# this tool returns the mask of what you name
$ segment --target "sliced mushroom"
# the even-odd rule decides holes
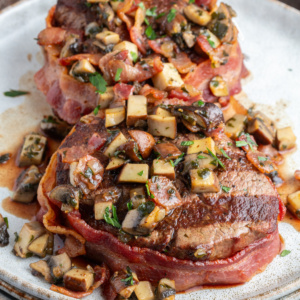
[[[139,205],[146,202],[146,200],[145,189],[143,187],[139,187],[130,190],[130,200],[134,209],[139,207]]]
[[[62,209],[70,211],[74,209],[78,209],[79,207],[79,203],[80,195],[79,190],[73,187],[72,185],[64,184],[65,185],[60,185],[56,187],[49,193],[49,197],[54,200],[61,202],[63,206]]]
[[[103,43],[103,44],[107,46],[107,45],[114,44],[114,45],[118,43],[120,39],[120,38],[119,34],[116,33],[111,31],[105,30],[107,31],[102,31],[102,32],[97,34],[96,37],[96,39]]]
[[[30,268],[32,269],[32,273],[34,276],[41,275],[44,277],[47,282],[51,283],[52,282],[51,271],[50,273],[50,268],[45,260],[40,260],[40,261],[33,263],[30,264]]]
[[[79,81],[84,82],[89,82],[89,75],[94,74],[96,71],[92,64],[87,60],[86,59],[82,59],[81,61],[75,62],[70,70],[69,74]]]
[[[177,159],[182,153],[173,143],[167,142],[165,143],[160,143],[155,145],[153,149],[156,154],[162,159],[169,160]]]
[[[138,162],[142,160],[142,156],[140,155],[137,143],[133,140],[128,140],[126,143],[120,146],[116,149],[115,155],[119,157],[125,159],[127,156],[131,161],[135,162]]]
[[[37,238],[32,242],[30,244],[28,247],[28,250],[32,253],[41,257],[45,257],[46,255],[46,250],[47,248],[50,235],[51,234],[46,233],[41,236]]]
[[[176,289],[175,286],[175,282],[176,281],[165,278],[164,278],[160,280],[158,286],[158,299],[161,300],[175,300]]]
[[[125,107],[117,107],[115,108],[106,109],[105,112],[105,127],[111,127],[117,125],[121,123],[125,120]]]
[[[42,176],[42,175],[39,170],[36,166],[32,166],[27,169],[23,171],[17,179],[15,189],[12,195],[12,200],[15,201],[25,203],[29,203],[33,201],[35,196],[36,196],[39,183]]]
[[[220,186],[218,178],[215,174],[215,173],[208,169],[192,169],[194,170],[190,170],[191,184],[191,192],[194,193],[215,193],[219,191],[220,190]]]
[[[231,138],[236,139],[240,134],[240,133],[244,131],[246,120],[247,122],[247,116],[245,115],[240,114],[236,114],[226,122],[226,126],[225,131],[226,135],[230,137]]]
[[[68,57],[80,52],[81,52],[81,50],[79,44],[79,35],[73,34],[72,34],[67,37],[66,42],[60,53],[60,58]]]
[[[172,111],[173,115],[180,117],[184,122],[183,123],[186,127],[186,123],[190,124],[190,125],[194,129],[190,131],[196,132],[201,131],[208,132],[219,126],[224,123],[224,119],[222,111],[219,107],[214,104],[210,103],[205,103],[200,106],[179,106],[173,108]]]
[[[155,140],[151,134],[144,131],[138,130],[129,130],[128,132],[130,136],[134,139],[138,146],[139,152],[140,152],[143,159],[147,159],[151,153],[152,149],[153,148],[155,144]]]
[[[258,143],[265,145],[272,144],[274,141],[275,137],[275,133],[274,129],[270,126],[267,126],[263,119],[259,118],[255,118],[251,120],[250,120],[248,124],[247,130],[250,134],[254,136]]]
[[[291,127],[287,127],[279,129],[278,128],[276,135],[276,143],[278,150],[282,151],[286,150],[289,150],[295,147],[296,145],[296,137]]]
[[[135,294],[138,299],[139,300],[155,300],[155,296],[152,285],[151,284],[149,281],[140,281],[135,289]]]
[[[205,26],[206,25],[210,22],[211,18],[211,14],[205,10],[194,4],[190,4],[184,7],[184,13],[190,21],[191,21],[201,26]]]
[[[298,192],[293,193],[289,195],[288,194],[287,201],[287,207],[291,213],[293,213],[294,216],[300,220],[300,191],[296,191]]]

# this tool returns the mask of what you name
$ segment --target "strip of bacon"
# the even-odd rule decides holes
[[[92,64],[98,67],[100,59],[104,56],[101,54],[89,54],[85,53],[83,54],[77,54],[72,56],[61,58],[59,59],[59,63],[64,66],[68,66],[72,64],[75,61],[79,61],[85,59],[89,61]]]
[[[38,36],[38,44],[43,46],[48,45],[55,45],[60,44],[64,41],[66,33],[66,30],[56,27],[49,27],[51,28],[47,28],[41,31]]]

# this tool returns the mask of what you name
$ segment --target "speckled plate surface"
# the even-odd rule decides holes
[[[274,1],[266,0],[226,0],[238,13],[237,24],[240,31],[240,38],[242,49],[246,56],[246,64],[252,74],[245,85],[244,90],[252,101],[260,103],[260,109],[275,119],[279,127],[291,125],[299,138],[298,143],[298,149],[300,144],[300,33],[299,29],[300,15],[296,10],[287,7]],[[38,33],[45,25],[44,20],[48,9],[55,4],[55,0],[26,0],[0,13],[0,59],[0,153],[12,151],[20,143],[20,137],[36,126],[41,119],[43,115],[50,112],[43,95],[35,89],[32,76],[40,67],[42,63],[40,51],[34,39]],[[299,299],[300,280],[300,233],[288,224],[282,222],[279,226],[280,233],[285,241],[286,248],[292,251],[287,257],[276,257],[263,273],[257,275],[248,283],[238,287],[223,289],[209,289],[183,295],[178,295],[175,299],[277,299],[285,295],[285,299]],[[8,217],[9,222],[10,244],[4,248],[0,248],[0,279],[27,293],[43,299],[72,299],[50,291],[50,285],[38,278],[31,275],[29,265],[38,258],[31,258],[23,260],[14,256],[11,252],[14,241],[14,232],[19,231],[26,220],[17,218],[6,212],[0,206],[0,211],[3,215]],[[10,89],[21,89],[30,90],[30,96],[17,98],[5,98],[2,93]],[[300,169],[300,156],[295,153],[287,159],[291,174],[295,168]],[[0,188],[0,200],[9,196],[10,192],[7,188]],[[100,293],[96,290],[88,299],[101,299]],[[249,102],[242,94],[241,98],[249,107]]]

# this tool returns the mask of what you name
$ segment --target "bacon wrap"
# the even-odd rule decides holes
[[[68,219],[73,228],[86,238],[87,255],[100,260],[104,260],[112,271],[123,269],[128,266],[137,273],[139,280],[148,280],[155,283],[163,277],[172,278],[176,283],[176,291],[183,291],[195,286],[213,284],[217,282],[225,285],[229,285],[242,283],[249,281],[256,273],[258,269],[262,269],[273,260],[280,250],[280,243],[278,230],[244,249],[229,259],[201,262],[194,262],[186,260],[180,260],[173,257],[169,257],[156,251],[145,248],[131,247],[122,243],[115,237],[109,233],[95,230],[80,218],[80,212],[73,212],[68,214]]]
[[[161,38],[154,40],[149,40],[148,43],[150,47],[155,53],[160,54],[168,58],[173,56],[174,54],[174,52],[179,52],[178,46],[177,46],[175,42],[172,41],[170,37],[163,37],[165,38]]]
[[[67,66],[71,65],[74,61],[79,61],[85,59],[89,61],[92,64],[96,66],[98,66],[100,59],[104,56],[101,54],[78,54],[72,56],[61,58],[59,59],[59,63],[63,66]]]
[[[196,64],[192,62],[185,52],[181,52],[177,54],[176,55],[174,58],[172,57],[169,58],[169,62],[173,64],[178,71],[179,73],[184,74],[191,72],[196,68]]]
[[[66,30],[56,27],[49,27],[51,28],[47,28],[41,31],[38,36],[38,44],[42,46],[49,45],[55,45],[60,44],[64,41],[66,33]]]
[[[235,94],[241,91],[241,85],[240,80],[245,71],[243,65],[243,56],[239,45],[236,41],[232,46],[232,49],[227,63],[217,68],[212,68],[210,59],[201,63],[195,68],[193,72],[188,73],[184,79],[184,82],[193,86],[203,92],[203,98],[207,101],[213,101],[217,98],[211,94],[209,87],[209,83],[212,78],[217,75],[222,76],[227,83],[229,88],[230,94],[231,95]]]
[[[151,95],[153,98],[161,100],[167,97],[167,92],[159,90],[147,84],[145,84],[139,92],[139,94],[147,97],[147,96]],[[149,99],[148,100],[149,102]]]
[[[142,25],[144,21],[145,17],[145,14],[143,10],[139,7],[136,12],[135,21],[134,26],[130,28],[128,25],[130,37],[133,43],[137,46],[139,50],[142,54],[146,54],[147,49],[145,45],[146,45],[146,40],[144,36],[143,37],[142,29],[143,31]]]
[[[211,10],[216,4],[217,0],[196,0],[195,3],[196,5],[200,6],[204,6],[210,9]]]

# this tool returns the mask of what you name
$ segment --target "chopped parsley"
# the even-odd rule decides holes
[[[150,25],[146,28],[145,33],[148,38],[148,39],[152,40],[156,39],[156,34],[152,27]]]
[[[145,185],[148,197],[149,195],[150,197],[150,192],[148,182],[148,180]]]
[[[21,241],[20,240],[20,238],[17,232],[14,232],[15,238],[15,242]]]
[[[132,201],[128,202],[127,205],[128,211],[129,211],[133,209],[133,205]]]
[[[6,217],[3,218],[6,225],[7,229],[9,228],[8,218]]]
[[[163,12],[159,14],[156,16],[156,19],[158,19],[162,17],[167,13]]]
[[[43,123],[47,123],[58,124],[57,119],[54,117],[50,115],[48,116],[44,116],[44,119],[42,121]]]
[[[245,135],[247,139],[247,141],[236,141],[236,146],[239,147],[243,147],[249,145],[250,149],[253,150],[253,146],[257,146],[257,144],[253,141],[248,133],[246,134]]]
[[[199,154],[197,157],[199,159],[206,159],[207,157]]]
[[[16,97],[28,94],[30,93],[28,91],[12,90],[12,89],[9,91],[7,91],[3,93],[5,96],[10,97]]]
[[[177,166],[183,159],[184,153],[182,153],[174,162],[174,166]]]
[[[172,167],[175,167],[173,160],[171,160],[169,161]]]
[[[101,106],[102,105],[98,105],[98,107],[97,105],[93,112],[95,116],[97,115]]]
[[[146,10],[146,16],[154,17],[158,16],[157,15],[156,11],[157,7],[153,7],[151,8]]]
[[[229,193],[229,192],[231,189],[232,188],[221,185],[222,190],[227,193]]]
[[[130,267],[127,266],[126,269],[127,272],[126,277],[125,279],[121,279],[122,282],[124,282],[126,286],[130,286],[134,285],[133,277],[132,273],[132,269],[131,271]]]
[[[197,101],[197,106],[203,106],[205,104],[202,100],[198,100],[200,101]]]
[[[195,0],[189,0],[189,4],[191,4],[195,3]]]
[[[10,153],[7,153],[0,156],[0,164],[4,164],[9,160],[11,156]]]
[[[189,146],[194,144],[194,141],[183,141],[182,143],[181,141],[181,146]]]
[[[143,203],[138,206],[138,210],[143,217],[150,214],[153,210],[154,210],[155,206],[154,202],[150,201],[146,201],[148,202]]]
[[[123,70],[122,68],[118,68],[115,75],[115,81],[119,81],[121,76],[121,74]]]
[[[118,219],[116,211],[116,208],[113,204],[112,207],[112,217],[110,217],[110,211],[109,207],[106,207],[104,215],[104,219],[106,222],[107,223],[117,228],[121,228],[121,226]]]
[[[224,157],[230,160],[231,160],[231,159],[224,150],[223,148],[220,148],[220,150]]]
[[[258,156],[258,161],[260,162],[264,162],[268,160],[268,157],[264,157]]]
[[[284,257],[291,253],[291,251],[289,250],[283,250],[280,254],[281,257]]]
[[[167,20],[169,23],[173,21],[176,15],[177,11],[176,9],[172,8],[167,16]]]
[[[249,144],[245,141],[236,141],[236,146],[239,147],[243,147],[248,145]]]
[[[142,176],[144,172],[143,170],[137,173],[139,176]]]
[[[87,2],[85,3],[86,7],[90,8],[92,5],[92,3]]]
[[[130,54],[134,63],[136,63],[138,59],[138,56],[136,52],[131,51]]]
[[[214,158],[214,161],[211,163],[214,163],[219,164],[222,168],[226,170],[225,166],[224,165],[216,155],[208,148],[207,149],[208,153]]]
[[[145,10],[145,6],[143,2],[141,2],[137,5],[144,10]]]
[[[90,74],[89,76],[89,80],[92,85],[96,87],[96,93],[98,93],[102,94],[106,92],[106,89],[107,83],[101,75],[97,72],[93,73],[95,74]]]
[[[207,39],[207,40],[211,47],[214,48],[216,47],[215,44],[216,43],[208,38]],[[214,83],[213,86],[215,86]]]

